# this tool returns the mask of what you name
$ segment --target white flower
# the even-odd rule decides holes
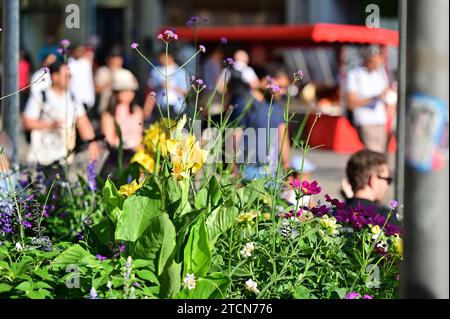
[[[22,251],[23,249],[23,248],[20,242],[17,242],[15,246],[17,251]]]
[[[250,242],[246,244],[245,245],[241,251],[239,252],[245,257],[251,257],[253,251],[255,250],[255,246],[253,242]]]
[[[109,281],[107,283],[107,288],[110,289],[112,288],[112,283],[113,282]]]
[[[388,242],[386,240],[382,240],[380,241],[376,244],[376,248],[381,249],[382,249],[384,253],[388,252],[389,246]]]
[[[90,291],[90,299],[98,299],[98,295],[96,290],[93,286]]]
[[[250,292],[257,294],[261,293],[260,292],[257,288],[257,283],[251,279],[250,279],[245,282],[245,288]]]
[[[183,281],[184,287],[190,290],[194,289],[196,286],[196,281],[195,276],[196,275],[187,273],[186,276]]]

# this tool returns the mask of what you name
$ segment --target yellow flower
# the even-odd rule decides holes
[[[341,225],[337,224],[337,220],[333,217],[330,218],[328,215],[324,215],[319,221],[320,223],[325,229],[328,235],[334,236],[339,234],[338,228],[342,227]]]
[[[394,241],[394,245],[398,254],[401,256],[403,256],[403,241],[401,237],[397,234],[396,233]]]
[[[144,185],[145,179],[142,179],[139,183],[134,180],[129,184],[125,185],[122,185],[119,190],[119,193],[127,197],[131,196],[133,194]]]
[[[170,138],[170,133],[172,129],[176,126],[176,121],[172,120],[162,119],[160,121],[153,124],[146,130],[144,134],[143,143],[148,153],[155,155],[158,151],[163,156],[167,156],[166,140]]]
[[[371,227],[371,230],[372,234],[377,235],[380,233],[381,229],[379,225],[374,225],[376,226]]]
[[[251,212],[242,213],[236,218],[236,222],[239,223],[248,223],[253,221],[253,219],[261,215],[262,214],[258,211],[249,211]]]
[[[172,174],[177,177],[178,180],[189,177],[191,173],[194,174],[200,170],[206,161],[207,152],[201,149],[198,142],[195,141],[195,137],[191,135],[186,136],[181,136],[177,139],[171,139],[166,142],[167,151],[170,155],[170,158],[173,165]]]
[[[152,156],[151,156],[144,151],[146,150],[140,149],[135,154],[131,159],[131,163],[135,162],[139,164],[149,172],[153,173],[155,166],[155,161]]]

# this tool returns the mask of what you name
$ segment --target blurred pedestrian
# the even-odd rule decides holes
[[[98,68],[95,74],[95,88],[99,98],[98,105],[98,111],[101,115],[108,107],[109,102],[112,96],[112,92],[113,78],[114,73],[119,70],[123,70],[124,62],[123,54],[121,50],[117,48],[115,48],[107,55],[106,60],[106,65],[102,66]]]
[[[353,122],[357,129],[360,139],[367,148],[379,152],[385,152],[387,141],[387,133],[386,128],[387,118],[385,98],[389,88],[389,82],[387,74],[383,67],[383,58],[378,47],[370,46],[364,50],[364,64],[350,71],[348,77],[346,89],[349,109],[353,112]]]
[[[247,105],[252,96],[252,90],[257,90],[260,86],[260,82],[254,70],[248,64],[250,60],[248,53],[243,50],[237,50],[234,55],[234,62],[230,69],[224,69],[217,83],[217,89],[219,93],[227,92],[229,96],[229,101],[223,106],[224,110],[221,112],[226,112],[228,104],[234,108],[230,118],[232,121],[239,117],[244,111],[245,106]]]
[[[88,142],[89,160],[97,160],[100,152],[97,142],[94,142],[95,134],[92,125],[87,116],[83,106],[78,103],[68,90],[70,83],[70,72],[68,66],[58,60],[49,66],[52,84],[51,88],[43,91],[38,95],[31,95],[27,103],[23,116],[24,128],[31,131],[31,143],[28,155],[28,162],[42,166],[47,173],[64,173],[64,167],[73,162],[77,128],[81,138],[86,144]]]
[[[166,115],[168,106],[170,109],[170,116],[173,118],[179,118],[184,112],[185,114],[187,108],[185,99],[188,91],[188,77],[186,71],[183,69],[179,69],[179,65],[175,61],[173,56],[170,52],[166,55],[166,51],[161,51],[158,56],[158,58],[160,65],[156,69],[152,69],[148,82],[149,88],[156,93],[156,102],[161,108],[164,117]],[[146,115],[151,114],[154,108],[151,110],[145,110]],[[165,77],[167,71],[167,81]],[[149,107],[153,105],[148,104]]]
[[[70,69],[71,78],[70,85],[70,90],[78,103],[84,106],[88,112],[95,106],[95,89],[93,75],[94,52],[84,46],[80,45],[73,50],[72,55],[68,60],[68,65]]]
[[[112,86],[113,93],[107,109],[102,113],[101,120],[101,129],[109,146],[110,153],[103,170],[107,175],[117,167],[118,155],[118,149],[120,141],[116,128],[116,122],[120,128],[123,145],[123,162],[128,163],[138,147],[141,145],[143,134],[144,113],[141,107],[135,103],[136,92],[139,87],[138,82],[134,75],[128,70],[122,69],[114,72]]]

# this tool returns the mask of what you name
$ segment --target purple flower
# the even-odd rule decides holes
[[[360,299],[361,297],[361,295],[357,292],[351,292],[347,294],[346,293],[345,299]]]
[[[204,53],[206,52],[206,49],[204,45],[199,45],[199,50]]]
[[[313,214],[319,217],[321,217],[326,214],[329,213],[330,213],[331,209],[325,205],[320,205],[322,206],[312,207],[310,210]]]
[[[32,226],[33,225],[29,222],[24,220],[23,222],[22,220],[22,225],[26,228],[31,228]]]
[[[88,184],[89,188],[92,192],[96,192],[97,190],[96,176],[95,169],[95,161],[91,161],[88,166]]]
[[[48,67],[44,67],[43,69],[42,67],[42,71],[46,74],[46,73],[50,73],[50,69]]]
[[[79,232],[75,235],[75,239],[78,241],[80,241],[84,240],[84,236],[83,233]]]
[[[304,72],[301,70],[300,70],[296,72],[295,71],[294,76],[295,80],[299,80],[303,79],[304,75]]]
[[[394,210],[398,207],[398,202],[395,200],[394,200],[390,202],[390,207],[393,211]]]
[[[131,49],[137,49],[139,46],[140,45],[136,42],[133,42],[131,45]]]
[[[126,245],[122,243],[119,245],[119,252],[121,253],[125,252],[126,248]]]
[[[365,294],[363,297],[363,299],[374,299],[374,297],[370,295]]]
[[[224,45],[228,43],[228,39],[225,37],[221,37],[220,40],[220,42]]]
[[[61,42],[61,44],[64,48],[68,48],[70,46],[71,42],[67,39],[63,39]]]
[[[170,30],[167,30],[157,36],[157,39],[159,39],[165,42],[168,42],[172,40],[178,40],[178,36],[174,31]]]
[[[310,183],[307,181],[303,181],[302,184],[302,189],[301,187],[302,192],[306,195],[315,195],[320,193],[321,191],[321,187],[319,186],[317,181],[312,181],[314,182]]]
[[[345,203],[342,202],[337,199],[332,199],[327,193],[324,198],[325,198],[326,202],[329,202],[334,206],[339,209],[344,209],[345,207]]]
[[[269,85],[265,88],[268,89],[272,95],[280,94],[281,93],[281,89],[278,85],[272,84]]]
[[[97,255],[95,256],[98,260],[103,261],[107,259],[107,258],[99,254],[95,254]]]
[[[226,58],[223,62],[224,67],[227,68],[233,66],[235,62],[232,58]]]

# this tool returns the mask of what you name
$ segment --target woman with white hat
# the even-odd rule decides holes
[[[112,86],[113,94],[107,109],[102,113],[101,120],[101,128],[107,143],[113,150],[118,148],[120,142],[115,125],[115,120],[120,128],[122,137],[124,154],[124,163],[128,162],[133,155],[137,147],[141,145],[143,133],[143,128],[144,114],[142,108],[134,102],[136,95],[136,91],[139,87],[136,77],[129,71],[125,69],[121,69],[114,72]]]

